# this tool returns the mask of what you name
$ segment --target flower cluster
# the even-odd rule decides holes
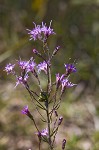
[[[30,36],[30,40],[32,40],[33,38],[34,41],[38,39],[41,40],[43,40],[47,38],[51,35],[55,34],[56,33],[52,30],[54,29],[51,29],[51,21],[49,27],[45,26],[47,25],[42,22],[42,25],[37,25],[34,23],[35,26],[36,27],[31,30],[27,29],[29,32],[28,33]]]
[[[65,64],[66,72],[66,73],[61,75],[61,77],[59,73],[57,74],[56,75],[56,84],[57,90],[61,84],[62,89],[61,90],[62,92],[67,88],[75,86],[76,84],[71,83],[68,78],[68,76],[72,73],[76,72],[77,71],[75,66],[72,64]]]
[[[36,64],[34,61],[33,57],[28,61],[22,61],[21,59],[17,61],[18,66],[21,68],[21,72],[19,76],[18,76],[14,70],[15,64],[10,64],[12,63],[7,64],[4,71],[8,72],[7,73],[7,74],[11,74],[10,73],[14,75],[15,75],[17,82],[16,81],[16,86],[15,87],[20,84],[21,84],[25,85],[27,82],[28,77],[29,79],[29,72],[30,72],[36,76],[38,72],[39,75],[41,71],[44,71],[46,75],[47,73],[47,63],[44,61],[40,63],[37,65]]]

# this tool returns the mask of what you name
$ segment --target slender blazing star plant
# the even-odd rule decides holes
[[[52,73],[51,69],[52,65],[52,60],[56,54],[57,54],[60,49],[60,46],[58,46],[54,49],[52,53],[50,51],[48,45],[48,40],[49,36],[54,35],[56,34],[52,28],[51,27],[51,21],[49,27],[47,27],[47,25],[42,22],[42,24],[37,26],[34,22],[35,27],[31,30],[27,29],[30,36],[30,40],[34,40],[34,41],[38,40],[42,41],[43,51],[41,54],[38,50],[34,49],[33,48],[33,53],[37,56],[43,60],[38,64],[37,65],[35,61],[32,56],[29,61],[24,61],[20,59],[17,62],[17,64],[20,69],[20,73],[18,76],[15,70],[15,64],[10,63],[6,65],[5,70],[8,74],[13,74],[16,78],[16,83],[15,87],[17,87],[21,83],[28,92],[32,101],[40,116],[42,121],[46,123],[46,128],[41,130],[39,128],[35,120],[28,107],[29,106],[25,106],[21,112],[26,115],[32,120],[37,131],[36,134],[38,136],[39,142],[39,150],[41,150],[41,142],[43,141],[47,143],[50,150],[54,150],[56,148],[55,141],[58,130],[63,120],[63,117],[58,115],[58,110],[60,106],[62,99],[63,94],[67,88],[69,88],[75,86],[76,84],[71,83],[69,80],[70,74],[76,72],[76,67],[72,64],[65,64],[65,71],[61,76],[58,72],[56,75],[56,81],[52,81]],[[38,85],[40,93],[38,93],[31,89],[29,85],[28,79],[30,78],[30,74],[32,74],[37,80]],[[42,87],[40,79],[40,73],[43,71],[47,77],[46,90]],[[65,148],[66,143],[66,139],[63,139],[62,144],[62,150],[66,149]],[[46,114],[46,119],[40,112],[42,109]],[[60,96],[57,95],[60,90]],[[53,119],[53,115],[55,118],[57,119]],[[53,93],[54,90],[54,95]]]

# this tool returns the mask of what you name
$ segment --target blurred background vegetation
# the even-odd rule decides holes
[[[5,66],[8,62],[14,62],[19,59],[19,55],[23,60],[28,60],[33,55],[32,50],[34,47],[41,51],[41,46],[39,42],[30,41],[26,29],[32,29],[33,27],[32,21],[39,25],[43,21],[49,25],[50,20],[52,20],[52,26],[57,34],[50,38],[49,42],[50,48],[52,51],[57,45],[61,45],[61,49],[56,58],[53,62],[53,75],[58,72],[64,72],[64,63],[73,62],[76,60],[77,64],[77,73],[71,77],[71,81],[78,84],[77,88],[69,89],[64,98],[62,105],[59,111],[60,114],[64,116],[63,124],[57,136],[56,146],[57,144],[58,146],[57,150],[61,150],[61,141],[65,136],[67,140],[66,150],[99,150],[99,83],[99,0],[0,0],[0,150],[26,150],[32,147],[32,150],[37,149],[37,143],[38,141],[35,136],[35,130],[29,119],[25,116],[21,115],[20,111],[24,105],[29,104],[29,99],[28,95],[24,89],[20,85],[16,90],[14,89],[15,83],[15,79],[11,76],[7,76],[5,72],[3,71]],[[42,124],[40,124],[40,120],[37,115],[36,119],[38,124],[42,129]],[[31,111],[36,114],[36,112],[30,104]],[[46,145],[42,145],[42,149],[47,150]]]

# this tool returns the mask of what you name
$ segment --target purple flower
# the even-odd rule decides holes
[[[48,129],[46,129],[48,128],[44,129],[41,131],[41,135],[44,136],[48,136]]]
[[[34,70],[34,66],[35,68],[36,64],[34,61],[30,60],[27,66],[26,71],[29,72],[33,72]]]
[[[46,136],[47,138],[48,134],[48,129],[46,129],[48,128],[44,129],[41,131],[37,133],[36,133],[39,137],[44,136]]]
[[[51,20],[49,27],[45,26],[47,25],[42,22],[42,26],[41,31],[43,32],[44,36],[48,37],[49,36],[53,34],[54,34],[56,33],[52,30],[54,29],[51,29],[51,25],[52,21]]]
[[[29,32],[28,34],[30,34],[30,40],[32,40],[33,38],[34,41],[38,39],[40,40],[42,38],[41,35],[41,29],[40,25],[35,26],[37,25],[34,23],[35,27],[35,28],[31,30],[27,29]]]
[[[7,73],[8,74],[13,73],[14,75],[14,71],[13,71],[15,64],[11,65],[13,64],[10,63],[6,65],[5,70]]]
[[[47,75],[47,64],[44,60],[42,63],[38,64],[37,68],[39,73],[40,73],[42,69]]]
[[[22,114],[24,114],[28,115],[30,113],[28,109],[28,106],[23,106],[25,107],[21,110]]]
[[[30,34],[30,40],[32,40],[33,38],[34,41],[38,39],[41,40],[43,40],[44,37],[47,37],[51,35],[51,34],[55,34],[53,30],[52,28],[51,30],[51,21],[49,27],[45,26],[47,25],[42,22],[42,25],[37,25],[34,23],[35,26],[36,27],[31,30],[27,29],[29,31],[28,34]]]
[[[59,87],[61,83],[64,78],[65,75],[64,74],[60,76],[59,74],[60,73],[56,74],[56,83],[57,89]]]
[[[65,64],[66,72],[69,76],[70,73],[73,73],[77,71],[76,67],[72,64]]]
[[[19,85],[20,84],[21,84],[25,85],[27,81],[28,77],[29,78],[28,74],[26,74],[22,77],[23,76],[16,77],[17,79],[16,86],[15,87]]]
[[[19,67],[24,70],[24,68],[25,70],[28,64],[28,62],[26,61],[22,61],[21,58],[18,62]]]
[[[33,59],[32,57],[29,61],[21,61],[21,58],[18,62],[18,63],[21,69],[26,71],[27,72],[32,72],[33,71],[36,64]]]
[[[68,81],[68,79],[63,79],[62,82],[62,91],[66,90],[64,89],[66,88],[75,86],[77,84],[74,84]]]

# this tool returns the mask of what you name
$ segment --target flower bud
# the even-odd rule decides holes
[[[56,110],[54,112],[56,117],[58,117],[58,114]]]
[[[28,106],[24,106],[24,107],[21,111],[21,113],[26,115],[31,119],[33,119],[33,117],[30,112],[28,108]]]
[[[57,46],[53,52],[52,56],[53,54],[53,56],[56,55],[60,48],[60,46]]]
[[[66,149],[65,148],[66,143],[66,139],[63,139],[62,144],[62,150]]]
[[[36,54],[40,53],[35,49],[33,49],[33,53]]]
[[[59,117],[58,125],[62,125],[61,124],[63,120],[63,117],[61,117],[63,116]]]

